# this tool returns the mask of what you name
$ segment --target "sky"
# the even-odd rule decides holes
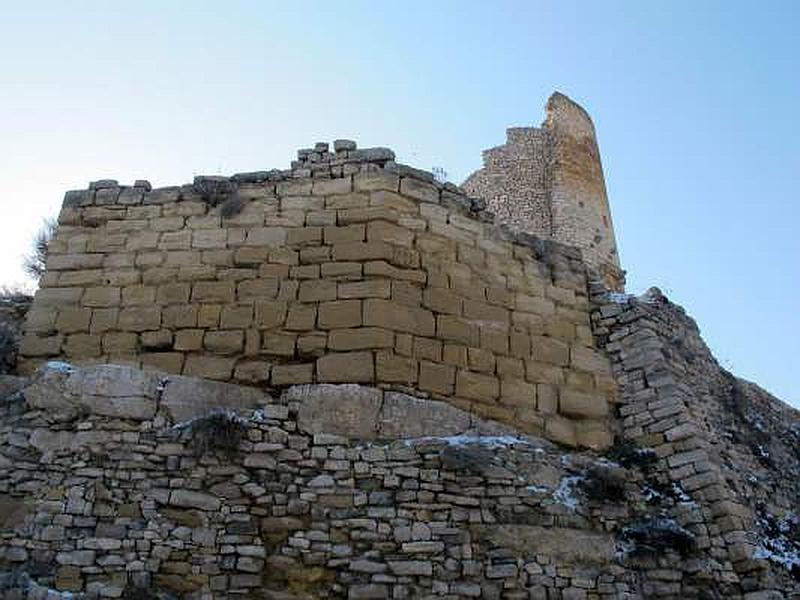
[[[557,89],[585,106],[595,121],[622,262],[628,273],[628,292],[640,293],[654,284],[691,313],[721,364],[800,408],[800,236],[796,232],[800,218],[800,76],[800,3],[723,1],[547,2],[265,2],[0,2],[0,181],[2,196],[0,284],[23,284],[22,259],[44,217],[57,215],[65,190],[85,188],[90,180],[113,178],[124,184],[147,178],[155,185],[185,184],[196,175],[288,167],[297,149],[337,138],[355,139],[362,146],[389,146],[401,161],[423,169],[442,167],[456,184],[481,165],[481,150],[504,143],[506,127],[540,125],[547,96]]]

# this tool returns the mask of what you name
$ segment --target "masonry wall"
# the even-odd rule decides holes
[[[570,445],[607,446],[611,439],[607,418],[614,388],[607,359],[592,347],[586,269],[575,250],[493,227],[484,209],[454,187],[436,184],[430,174],[394,164],[392,152],[382,149],[328,151],[324,145],[304,152],[290,170],[201,179],[191,186],[149,190],[147,184],[125,188],[113,182],[97,182],[88,190],[68,193],[51,248],[45,275],[30,312],[21,351],[23,368],[29,371],[47,359],[62,358],[75,363],[114,362],[209,378],[278,388],[303,383],[375,383],[441,399],[479,415],[521,427]]]
[[[609,288],[621,290],[624,285],[624,274],[621,269],[599,151],[593,123],[584,109],[562,94],[554,93],[547,102],[545,120],[540,128],[518,127],[508,129],[506,144],[484,151],[484,167],[465,180],[463,187],[469,193],[484,198],[500,220],[515,228],[551,238],[565,244],[580,248],[587,263],[600,274]]]

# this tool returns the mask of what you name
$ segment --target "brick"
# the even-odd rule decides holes
[[[244,341],[244,331],[228,330],[230,331],[209,331],[205,333],[204,340],[204,347],[213,352],[221,354],[232,354],[242,352]]]
[[[375,356],[376,366],[376,377],[379,382],[412,384],[417,381],[417,361],[413,359],[397,355],[390,351],[378,351]]]
[[[400,182],[400,193],[409,197],[426,202],[434,203],[438,203],[440,198],[439,189],[434,185],[430,183],[424,182],[412,177],[403,177]]]
[[[452,395],[454,389],[456,370],[454,366],[422,360],[419,365],[419,389],[443,395]]]
[[[365,299],[364,304],[364,325],[380,327],[427,337],[434,337],[436,328],[433,313],[422,308],[405,306],[396,302],[379,299]]]
[[[317,307],[314,305],[295,304],[290,306],[285,326],[286,330],[297,331],[309,331],[314,329],[316,323],[317,313]]]
[[[286,317],[287,309],[286,303],[282,301],[257,301],[255,304],[255,325],[261,329],[270,329],[282,326]]]
[[[391,293],[391,284],[390,280],[384,279],[372,279],[370,280],[338,283],[337,293],[339,298],[345,299],[360,298],[389,298]]]
[[[479,330],[478,326],[459,317],[448,315],[438,315],[436,321],[437,337],[446,340],[455,342],[474,347],[479,345]]]
[[[500,390],[499,380],[495,377],[464,370],[459,370],[456,379],[456,395],[465,398],[476,400],[483,402],[492,402],[498,398]]]
[[[340,351],[385,348],[389,348],[393,347],[394,341],[394,333],[388,330],[370,327],[347,329],[335,329],[330,332],[328,338],[328,347],[332,350]]]
[[[188,376],[203,377],[210,379],[223,380],[230,380],[235,362],[235,358],[221,357],[214,357],[202,355],[189,355],[186,358],[183,368],[183,374]]]
[[[337,296],[337,282],[332,280],[317,280],[313,281],[304,281],[300,283],[298,298],[300,302],[319,302],[336,300]]]
[[[559,408],[559,413],[576,418],[602,418],[608,415],[609,411],[609,405],[605,397],[598,394],[588,394],[564,388],[560,391]]]
[[[119,314],[118,321],[118,325],[121,330],[141,332],[140,331],[161,329],[161,311],[158,307],[148,306],[146,307],[131,307],[122,309]]]
[[[276,365],[272,368],[271,383],[276,386],[313,383],[313,378],[314,366],[311,362],[307,364],[285,365]]]
[[[235,299],[235,282],[230,282],[199,281],[194,284],[192,291],[192,302],[210,302],[233,303]]]
[[[361,301],[357,300],[339,300],[320,304],[318,314],[318,326],[323,329],[359,327],[362,323],[362,318]]]
[[[344,382],[349,383],[370,382],[374,380],[374,360],[371,352],[348,352],[344,353],[332,353],[319,358],[316,363],[317,380],[321,382]]]
[[[120,288],[116,287],[90,287],[85,290],[81,302],[82,305],[90,307],[108,307],[119,306],[120,302]]]

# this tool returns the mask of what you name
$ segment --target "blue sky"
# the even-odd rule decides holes
[[[691,313],[722,364],[799,407],[800,251],[798,192],[800,185],[800,77],[800,4],[793,2],[401,2],[209,3],[154,2],[5,2],[0,27],[0,181],[3,187],[0,282],[21,282],[20,259],[43,216],[57,213],[64,191],[107,176],[128,183],[144,177],[159,185],[187,182],[195,175],[287,166],[297,148],[342,137],[393,148],[403,161],[422,168],[442,166],[456,183],[480,166],[481,150],[503,142],[506,126],[540,124],[546,99],[557,88],[585,106],[595,119],[620,250],[632,293],[656,284]]]

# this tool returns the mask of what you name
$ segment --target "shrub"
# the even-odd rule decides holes
[[[37,233],[34,239],[31,252],[25,257],[23,267],[26,273],[37,281],[41,278],[45,271],[48,254],[48,247],[57,227],[57,223],[55,219],[51,218],[47,218],[40,229]]]
[[[180,438],[189,444],[196,456],[201,456],[210,452],[219,452],[229,457],[235,456],[239,450],[239,446],[247,431],[246,423],[236,415],[227,411],[217,410],[206,415],[195,419],[180,427]]]
[[[626,496],[625,485],[625,479],[623,475],[610,468],[599,466],[592,466],[586,473],[585,477],[581,479],[580,484],[583,491],[589,499],[601,502],[619,502],[624,500]]]

